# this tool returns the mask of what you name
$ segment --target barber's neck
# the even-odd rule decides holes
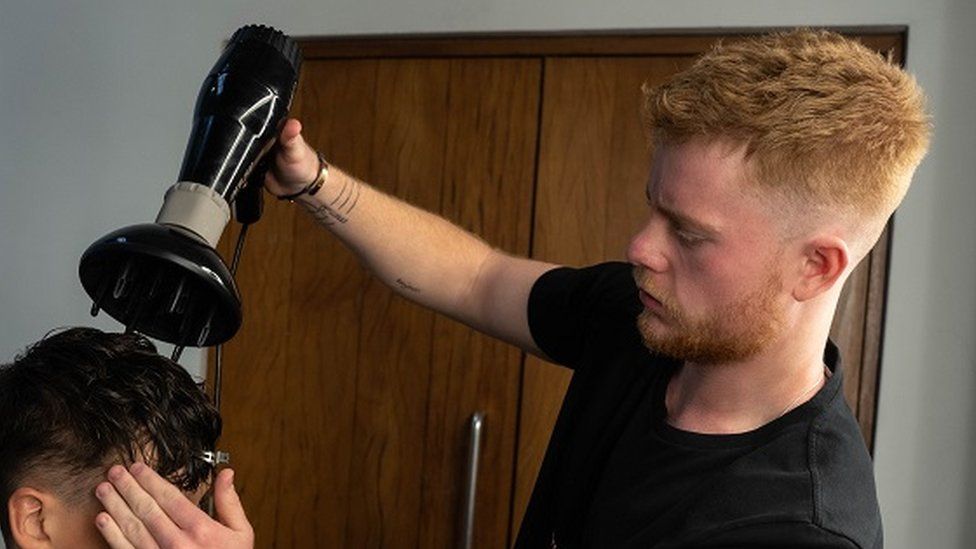
[[[773,421],[812,398],[826,382],[823,354],[830,327],[831,309],[830,313],[816,314],[819,318],[793,323],[760,352],[742,361],[720,364],[684,363],[671,379],[666,394],[666,403],[669,424],[679,429],[704,434],[731,434],[748,432]]]

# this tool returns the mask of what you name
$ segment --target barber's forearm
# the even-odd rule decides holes
[[[319,223],[331,231],[358,256],[375,275],[401,295],[435,310],[463,320],[471,314],[466,308],[480,269],[493,250],[485,242],[444,219],[381,192],[332,165],[326,184],[313,196],[305,195],[298,199]]]
[[[528,327],[527,304],[531,289],[540,275],[555,265],[508,255],[493,249],[480,239],[445,220],[385,194],[355,179],[337,167],[328,165],[301,136],[301,122],[291,118],[283,125],[273,167],[266,176],[265,185],[273,195],[293,197],[307,208],[318,221],[329,229],[342,241],[382,280],[400,294],[430,308],[459,320],[476,329],[540,355]]]

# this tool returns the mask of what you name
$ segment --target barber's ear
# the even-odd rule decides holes
[[[835,236],[817,236],[807,241],[802,250],[802,262],[799,279],[797,280],[792,293],[795,299],[802,302],[816,297],[828,291],[841,281],[850,261],[850,253],[845,241]]]
[[[46,548],[51,547],[51,539],[45,528],[46,506],[50,504],[50,495],[46,493],[30,487],[20,487],[13,492],[8,501],[7,509],[11,532],[15,545],[22,549]]]

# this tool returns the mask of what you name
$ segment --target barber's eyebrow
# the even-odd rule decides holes
[[[645,187],[645,196],[648,204],[651,205],[658,210],[673,223],[683,229],[700,233],[704,236],[717,236],[720,232],[717,228],[702,221],[697,220],[690,216],[665,205],[655,200],[652,196],[649,187]]]

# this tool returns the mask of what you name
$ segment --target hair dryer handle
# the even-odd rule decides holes
[[[273,159],[275,149],[271,148],[253,168],[236,196],[232,206],[234,217],[240,223],[246,225],[259,221],[263,211],[263,190],[265,176]]]

